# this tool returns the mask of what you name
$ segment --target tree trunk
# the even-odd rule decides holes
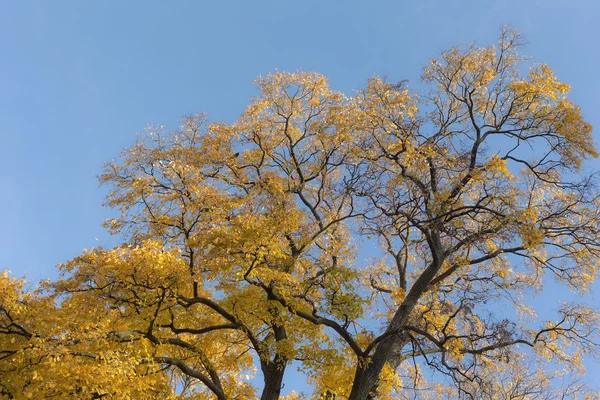
[[[432,252],[433,259],[429,265],[416,280],[402,303],[391,320],[385,333],[387,337],[378,344],[373,354],[367,362],[359,364],[356,371],[352,389],[348,400],[366,400],[375,398],[379,382],[379,376],[387,361],[394,370],[398,367],[402,349],[409,339],[404,330],[410,314],[431,281],[440,269],[445,257],[438,233],[434,232],[427,238]]]
[[[264,377],[264,386],[261,397],[261,400],[275,400],[279,399],[283,382],[283,379],[286,366],[285,364],[279,364],[271,362],[267,363],[262,363],[262,369]]]
[[[372,399],[376,397],[380,374],[387,361],[394,370],[399,366],[401,350],[408,341],[408,337],[394,335],[389,338],[378,345],[376,350],[369,362],[359,366],[356,371],[351,393],[348,400],[363,400]]]
[[[379,376],[387,361],[395,371],[401,361],[402,349],[410,340],[404,329],[409,316],[416,304],[425,286],[422,282],[423,275],[417,281],[392,319],[385,333],[388,336],[378,344],[373,354],[367,362],[359,364],[356,371],[351,393],[348,400],[366,400],[375,398],[379,382]]]

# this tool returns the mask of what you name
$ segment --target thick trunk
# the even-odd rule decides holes
[[[348,400],[365,400],[374,398],[378,384],[378,373],[376,373],[376,368],[371,368],[368,366],[364,367],[359,367],[356,372],[351,393]]]
[[[436,274],[433,268],[429,268],[427,276],[425,273],[418,279],[390,322],[385,334],[387,337],[380,342],[368,362],[362,363],[357,368],[351,393],[348,400],[365,400],[372,399],[376,397],[380,374],[387,361],[395,371],[401,359],[402,348],[409,342],[409,338],[406,333],[405,329],[409,316],[426,287],[426,283],[431,279],[428,275]]]
[[[363,400],[372,399],[376,397],[379,384],[379,376],[387,361],[394,370],[398,367],[401,351],[404,346],[408,341],[408,338],[403,335],[401,336],[393,336],[379,344],[374,354],[366,365],[359,366],[355,374],[352,390],[348,400]]]
[[[264,377],[264,388],[261,396],[261,400],[275,400],[279,399],[281,391],[286,364],[280,365],[273,363],[262,363],[262,369]]]
[[[283,381],[283,378],[288,361],[287,357],[277,353],[272,360],[261,359],[261,367],[264,377],[264,388],[261,396],[261,400],[275,400],[279,399]],[[285,326],[276,322],[279,318],[281,310],[274,306],[269,309],[270,314],[273,316],[273,323],[272,325],[274,336],[277,343],[288,338],[287,337]],[[271,287],[268,296],[269,300],[273,300],[273,294]]]
[[[362,363],[357,367],[351,393],[348,400],[368,400],[376,397],[380,374],[387,361],[393,369],[397,368],[402,348],[409,340],[404,331],[410,314],[431,281],[439,271],[444,261],[445,256],[438,233],[432,232],[428,237],[428,242],[431,249],[433,258],[430,264],[415,281],[403,302],[395,314],[385,332],[386,338],[379,343],[368,362]]]
[[[392,319],[385,333],[387,337],[378,344],[373,354],[368,361],[359,365],[356,371],[351,393],[348,400],[365,400],[372,399],[376,397],[380,374],[387,361],[394,370],[398,367],[401,357],[402,349],[410,340],[405,331],[405,327],[409,317],[419,298],[423,292],[425,287],[423,275],[417,281]]]

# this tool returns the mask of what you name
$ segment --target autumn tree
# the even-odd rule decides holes
[[[99,180],[111,189],[105,203],[120,213],[106,227],[123,238],[123,245],[112,249],[95,248],[60,266],[62,277],[33,291],[23,290],[23,282],[4,274],[0,279],[0,394],[7,398],[84,398],[279,399],[286,369],[296,360],[314,388],[311,398],[336,399],[446,398],[527,399],[585,395],[584,387],[575,378],[560,389],[554,383],[582,372],[581,356],[598,354],[598,313],[587,305],[565,301],[552,321],[537,322],[523,297],[543,292],[543,282],[552,277],[580,295],[588,291],[597,274],[597,258],[600,252],[599,205],[596,177],[581,170],[585,159],[597,156],[588,123],[567,96],[569,86],[560,82],[546,65],[537,65],[518,54],[522,41],[516,32],[504,29],[496,46],[455,46],[424,67],[419,94],[405,84],[374,77],[350,98],[329,88],[324,76],[314,73],[276,73],[256,80],[260,93],[235,123],[211,123],[203,116],[186,116],[175,131],[153,126],[115,162],[107,164]],[[252,378],[258,370],[265,380],[259,384]]]

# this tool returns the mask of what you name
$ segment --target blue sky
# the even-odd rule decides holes
[[[256,1],[61,1],[0,0],[0,186],[3,190],[0,199],[0,269],[6,268],[31,280],[56,276],[54,266],[80,253],[83,248],[117,243],[100,226],[111,213],[100,205],[105,193],[95,180],[103,162],[111,160],[150,123],[174,126],[181,114],[206,112],[212,120],[234,120],[255,93],[253,81],[258,75],[280,70],[318,71],[328,76],[333,88],[350,93],[373,75],[385,75],[394,80],[417,81],[423,64],[448,46],[466,42],[490,43],[496,39],[500,26],[507,23],[519,29],[530,44],[524,51],[538,62],[548,63],[560,79],[572,85],[572,99],[582,107],[583,113],[592,124],[600,127],[600,80],[597,76],[600,59],[600,23],[600,2],[593,0],[472,0],[356,1],[352,0]],[[588,163],[589,169],[600,169],[600,161]]]

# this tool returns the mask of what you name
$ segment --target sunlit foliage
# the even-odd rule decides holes
[[[529,399],[592,396],[576,377],[582,370],[582,355],[597,355],[599,313],[585,305],[564,301],[553,320],[538,322],[522,298],[543,291],[543,282],[550,276],[577,293],[585,293],[596,278],[600,251],[599,202],[595,176],[584,174],[584,160],[597,157],[588,123],[567,96],[569,89],[546,65],[537,65],[518,54],[522,38],[506,28],[494,46],[456,46],[430,61],[423,71],[421,92],[376,76],[350,97],[331,89],[324,75],[304,72],[271,74],[257,79],[258,95],[234,123],[210,123],[204,115],[186,116],[174,131],[152,126],[115,162],[107,163],[99,180],[111,189],[105,203],[119,213],[106,227],[123,238],[122,247],[93,249],[60,266],[61,278],[31,290],[6,273],[0,275],[0,395],[5,398],[116,399],[279,399],[286,368],[295,360],[315,392],[289,395],[287,399],[401,399],[418,398]]]

